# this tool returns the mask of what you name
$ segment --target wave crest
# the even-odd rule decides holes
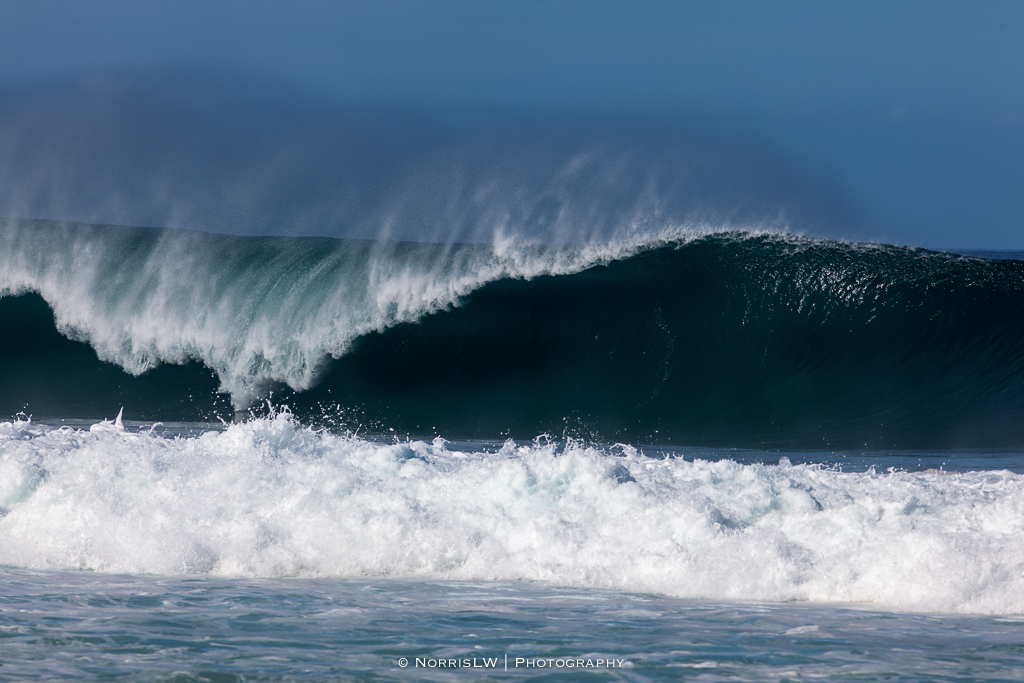
[[[52,306],[59,330],[70,338],[88,342],[102,358],[137,376],[161,364],[199,360],[215,372],[237,408],[249,407],[276,382],[298,391],[312,387],[326,359],[343,355],[357,337],[458,304],[462,297],[490,280],[572,272],[634,252],[652,238],[637,237],[609,244],[554,247],[517,244],[513,239],[499,239],[493,244],[433,244],[317,238],[247,238],[184,231],[9,220],[0,229],[0,296],[37,292]]]

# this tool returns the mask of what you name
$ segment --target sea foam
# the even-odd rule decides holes
[[[229,576],[383,576],[470,580],[523,580],[723,600],[863,602],[894,610],[989,613],[1024,613],[1024,477],[1004,471],[959,473],[847,472],[807,465],[766,465],[681,458],[652,459],[630,448],[610,450],[577,444],[506,444],[494,453],[466,453],[450,449],[443,440],[384,443],[314,431],[283,414],[187,438],[109,428],[85,431],[19,421],[0,424],[0,563],[11,566],[161,574],[204,573]]]

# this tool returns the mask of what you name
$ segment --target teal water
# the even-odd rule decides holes
[[[444,582],[391,579],[227,579],[202,576],[163,577],[7,569],[0,571],[0,680],[207,681],[460,681],[533,679],[549,681],[767,681],[816,679],[858,681],[1016,681],[1024,678],[1024,617],[905,614],[875,611],[870,605],[778,604],[697,601],[610,591],[571,589],[519,582]],[[596,665],[584,670],[565,666],[578,660]],[[439,668],[438,662],[456,662],[456,668]],[[596,667],[597,660],[613,661],[615,665]],[[541,659],[550,667],[526,666]]]

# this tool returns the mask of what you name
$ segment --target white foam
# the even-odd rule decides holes
[[[246,408],[265,395],[270,382],[280,382],[300,391],[312,387],[325,360],[343,355],[357,337],[452,306],[481,285],[502,278],[529,278],[544,274],[564,274],[633,254],[645,246],[685,240],[708,232],[710,228],[667,228],[657,235],[634,231],[628,237],[609,242],[553,247],[520,244],[500,234],[488,245],[433,245],[391,242],[232,237],[177,230],[148,230],[10,220],[0,225],[0,296],[36,291],[52,306],[60,332],[90,344],[102,358],[136,375],[162,364],[199,360],[214,371],[238,408]]]
[[[644,457],[627,449],[624,457],[577,445],[557,454],[553,445],[506,446],[494,454],[470,454],[447,450],[444,441],[383,444],[313,432],[282,415],[191,438],[165,438],[155,434],[57,429],[24,422],[0,424],[0,563],[26,568],[78,568],[109,572],[262,576],[394,576],[463,579],[536,580],[566,585],[652,592],[695,598],[785,601],[865,602],[893,610],[1024,614],[1024,477],[1003,471],[964,473],[846,473],[810,466],[770,466]]]

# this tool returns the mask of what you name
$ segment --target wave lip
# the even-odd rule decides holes
[[[311,431],[284,414],[192,438],[46,427],[23,421],[0,424],[0,563],[13,566],[163,574],[206,573],[235,576],[393,576],[471,580],[534,580],[560,584],[727,600],[863,602],[894,610],[984,613],[1024,613],[1023,476],[1003,471],[959,473],[847,473],[815,466],[773,466],[644,457],[630,448],[618,457],[599,449],[572,444],[559,454],[552,445],[506,446],[494,453],[471,455],[446,448],[444,441],[384,444]]]
[[[648,238],[636,238],[612,244],[557,247],[521,246],[506,238],[487,245],[443,244],[315,238],[244,238],[186,231],[7,220],[0,231],[0,297],[37,291],[53,308],[59,331],[72,338],[88,342],[103,360],[115,363],[135,376],[164,363],[180,364],[197,359],[216,372],[237,408],[245,408],[266,395],[270,386],[279,383],[299,392],[312,387],[327,359],[343,355],[357,337],[458,304],[460,298],[490,280],[575,271],[635,250]]]

